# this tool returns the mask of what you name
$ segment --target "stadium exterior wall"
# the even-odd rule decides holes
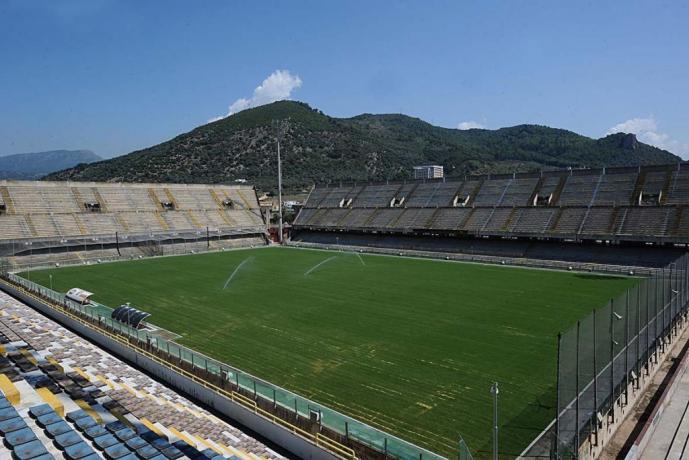
[[[259,415],[203,386],[199,383],[172,370],[85,325],[50,307],[4,282],[0,282],[0,288],[9,294],[56,321],[118,356],[130,362],[153,375],[157,378],[228,417],[238,422],[300,458],[309,459],[338,460],[339,457]]]

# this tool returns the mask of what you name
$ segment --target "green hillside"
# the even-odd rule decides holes
[[[372,181],[409,179],[412,165],[431,163],[444,165],[447,176],[463,175],[470,173],[527,171],[543,168],[615,166],[674,162],[680,159],[669,152],[638,142],[633,135],[617,134],[596,140],[569,131],[534,125],[522,125],[494,130],[475,129],[463,131],[438,127],[406,115],[361,115],[351,118],[333,118],[301,102],[281,101],[241,112],[221,120],[204,125],[161,144],[109,160],[79,166],[49,175],[51,180],[70,180],[180,182],[197,182],[220,183],[243,179],[265,190],[275,189],[276,167],[274,133],[270,123],[277,119],[290,119],[290,126],[284,141],[284,182],[287,188],[298,189],[317,183],[348,181]]]

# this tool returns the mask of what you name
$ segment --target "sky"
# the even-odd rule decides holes
[[[54,149],[89,149],[107,158],[162,142],[212,120],[251,107],[283,98],[304,101],[332,116],[347,117],[363,113],[405,113],[448,128],[495,128],[531,123],[563,128],[596,138],[615,132],[635,132],[640,139],[689,158],[689,1],[617,1],[559,2],[530,0],[490,1],[253,1],[207,0],[202,2],[103,0],[0,0],[0,155]]]

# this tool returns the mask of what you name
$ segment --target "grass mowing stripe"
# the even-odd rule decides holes
[[[491,382],[500,382],[501,450],[505,456],[514,457],[553,419],[556,334],[636,282],[628,278],[390,256],[342,257],[345,253],[287,248],[259,248],[176,257],[167,257],[30,272],[32,280],[47,285],[52,274],[54,287],[62,292],[77,286],[95,293],[94,300],[113,306],[127,301],[151,313],[153,323],[181,335],[179,342],[380,428],[447,456],[454,456],[459,433],[478,457],[486,456],[491,447]],[[254,259],[241,267],[242,283],[232,282],[231,292],[223,288],[227,267],[238,266],[250,256]],[[338,256],[337,262],[316,276],[304,276],[304,272]]]

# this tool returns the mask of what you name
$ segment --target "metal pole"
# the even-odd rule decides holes
[[[597,433],[597,429],[598,399],[598,391],[597,378],[598,374],[597,363],[597,343],[596,310],[593,310],[593,372],[593,376],[594,404],[594,412],[593,417]]]
[[[578,459],[578,455],[580,443],[579,434],[580,434],[579,423],[579,403],[580,395],[579,384],[580,386],[579,377],[579,361],[580,339],[580,321],[577,321],[576,342],[576,360],[575,369],[576,373],[575,378],[575,389],[576,393],[575,406],[575,434],[574,457]]]
[[[493,396],[493,459],[498,460],[498,397],[499,391],[497,381],[491,387],[491,393]]]
[[[556,420],[555,431],[555,444],[554,448],[555,452],[555,458],[557,459],[559,455],[560,423],[560,413],[559,415],[560,407],[560,358],[561,344],[562,334],[558,332],[557,339],[557,350],[556,373],[556,414],[555,422]]]
[[[624,401],[626,406],[628,399],[628,394],[629,372],[629,288],[625,295],[625,336],[624,340],[625,360],[625,385],[624,394],[625,398]]]
[[[278,241],[283,244],[283,222],[282,199],[282,177],[281,160],[280,137],[282,136],[280,123],[278,121],[277,130],[277,155],[278,177],[278,192],[279,234]]]
[[[613,424],[614,422],[614,410],[615,394],[614,371],[614,347],[615,343],[614,338],[614,321],[615,319],[613,307],[613,298],[610,301],[610,391],[611,401],[610,412]]]

